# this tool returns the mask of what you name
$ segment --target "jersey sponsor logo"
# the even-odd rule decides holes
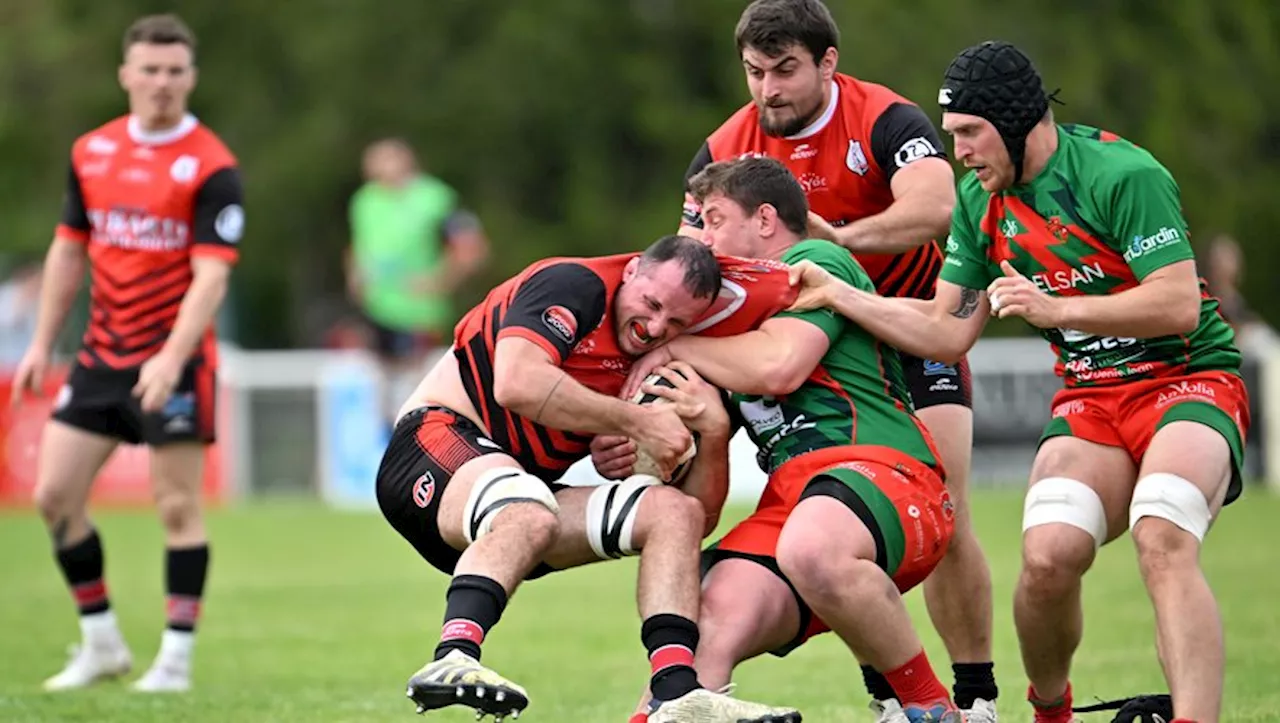
[[[747,158],[768,158],[767,154],[761,151],[751,150],[750,151],[746,151],[738,155],[737,158],[739,160]]]
[[[190,233],[188,224],[184,221],[134,211],[90,209],[87,214],[93,229],[93,241],[129,250],[150,251],[168,251],[181,250],[187,246]]]
[[[949,234],[945,244],[945,252],[948,254],[955,254],[959,249],[959,245],[953,235]]]
[[[907,141],[900,147],[895,156],[895,162],[898,167],[902,168],[914,162],[925,158],[939,155],[938,151],[932,143],[925,137],[916,137]]]
[[[173,180],[180,183],[186,183],[194,180],[198,173],[199,169],[199,159],[191,155],[180,155],[173,163],[170,168],[170,175]]]
[[[1001,223],[1000,230],[1003,236],[1010,240],[1016,239],[1017,236],[1025,232],[1025,228],[1020,223],[1017,219],[1012,216],[1006,216]]]
[[[1162,227],[1155,234],[1145,237],[1135,235],[1129,247],[1124,251],[1123,259],[1128,262],[1147,253],[1175,243],[1182,239],[1182,235],[1176,228]]]
[[[430,503],[434,497],[435,487],[435,483],[434,478],[431,472],[427,471],[415,481],[412,490],[412,495],[414,503],[419,507],[425,509]]]
[[[813,173],[806,173],[800,175],[797,180],[807,195],[819,190],[824,189],[828,187],[828,181],[826,177]]]
[[[118,172],[117,177],[121,182],[143,185],[151,182],[152,178],[151,172],[143,168],[131,166],[123,169]]]
[[[795,161],[808,159],[818,155],[818,149],[807,143],[802,143],[794,149],[789,160]]]
[[[1082,266],[1043,272],[1034,274],[1030,277],[1043,292],[1048,293],[1074,289],[1097,280],[1103,279],[1107,276],[1100,261]]]
[[[927,376],[938,376],[942,375],[949,376],[955,376],[957,371],[955,366],[935,361],[925,360],[923,364],[923,373]]]
[[[106,137],[102,136],[93,136],[88,139],[85,147],[87,152],[100,155],[111,155],[116,153],[118,149],[117,142]]]
[[[950,378],[943,377],[935,381],[928,389],[932,393],[948,392],[955,392],[959,391],[959,386]]]
[[[568,343],[573,341],[577,330],[577,320],[573,313],[568,309],[562,306],[555,305],[547,308],[542,315],[542,321],[551,331]]]
[[[845,462],[837,465],[837,467],[854,471],[864,476],[868,479],[874,481],[877,476],[876,471],[868,465],[862,462]]]
[[[1166,390],[1159,393],[1156,404],[1156,410],[1172,404],[1193,401],[1197,401],[1212,404],[1216,404],[1216,397],[1215,390],[1208,383],[1183,381],[1166,385]]]
[[[225,242],[234,244],[241,240],[244,228],[244,210],[239,204],[230,204],[222,209],[215,218],[214,229],[218,237]]]
[[[856,140],[850,140],[848,149],[846,155],[846,166],[854,173],[861,176],[865,175],[870,169],[868,160],[860,141]]]

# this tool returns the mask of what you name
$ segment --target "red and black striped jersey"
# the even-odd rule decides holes
[[[499,339],[514,335],[537,344],[575,380],[597,393],[617,398],[635,361],[618,347],[612,304],[627,264],[637,253],[591,258],[551,258],[535,263],[495,288],[463,317],[455,328],[454,351],[465,391],[492,438],[531,473],[549,482],[559,478],[570,466],[587,455],[592,435],[550,428],[501,407],[493,396],[493,357]],[[689,329],[691,333],[726,335],[748,332],[794,301],[796,290],[789,285],[786,266],[776,262],[721,257],[722,291],[709,311]]]
[[[188,114],[173,130],[156,133],[144,131],[133,117],[124,115],[80,137],[74,144],[62,216],[56,230],[57,237],[87,244],[90,270],[90,316],[78,360],[84,367],[136,368],[160,350],[171,331],[192,276],[191,256],[207,254],[235,263],[244,222],[241,185],[235,157],[210,129]],[[199,352],[209,364],[216,364],[213,329],[208,329]]]
[[[883,212],[894,202],[890,180],[898,170],[924,157],[946,157],[943,144],[932,122],[918,106],[884,86],[836,73],[829,105],[815,122],[792,137],[770,137],[760,129],[758,108],[749,102],[709,136],[686,172],[685,181],[712,162],[754,155],[773,157],[787,166],[805,190],[811,209],[836,227]],[[932,297],[943,258],[935,239],[902,254],[856,254],[857,258],[870,275],[881,295],[923,298]],[[701,207],[686,189],[683,224],[701,229]]]

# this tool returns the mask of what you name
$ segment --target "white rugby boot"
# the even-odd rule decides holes
[[[61,671],[43,682],[43,688],[48,691],[60,691],[84,688],[102,680],[114,678],[127,674],[132,669],[132,656],[118,628],[114,614],[109,611],[81,616],[82,643],[70,646],[68,663]]]
[[[517,718],[530,702],[526,690],[484,666],[478,661],[459,650],[454,649],[440,659],[426,664],[410,678],[406,695],[416,703],[418,713],[457,705],[473,708],[477,713],[477,720],[489,713],[499,722],[507,715]]]

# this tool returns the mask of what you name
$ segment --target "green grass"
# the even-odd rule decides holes
[[[118,682],[71,694],[44,694],[38,684],[64,663],[66,646],[78,636],[72,605],[53,563],[43,527],[31,513],[0,514],[0,721],[413,721],[412,704],[403,697],[403,681],[431,654],[442,611],[445,578],[422,563],[376,514],[342,513],[307,504],[272,504],[212,513],[213,563],[197,655],[196,689],[186,696],[140,696]],[[486,662],[530,689],[533,705],[521,720],[587,723],[625,721],[648,672],[633,604],[634,559],[562,573],[522,588],[486,647]],[[1228,631],[1226,721],[1280,721],[1280,576],[1276,576],[1275,520],[1280,519],[1280,500],[1253,490],[1219,521],[1204,555],[1205,569],[1219,596]],[[1154,653],[1152,616],[1128,538],[1106,548],[1086,582],[1086,636],[1072,674],[1079,701],[1164,689]],[[741,666],[735,679],[744,696],[800,706],[809,723],[871,721],[856,664],[835,638],[827,634],[784,660],[761,658]],[[162,628],[162,543],[157,524],[149,514],[112,512],[96,517],[107,548],[109,588],[140,673],[154,654]],[[1020,494],[982,491],[975,500],[980,535],[993,566],[996,606],[996,670],[1003,693],[999,708],[1009,722],[1029,719],[1010,608],[1018,560]],[[919,591],[908,599],[936,667],[949,685],[946,657],[926,619]],[[473,715],[461,710],[436,712],[427,719],[441,723],[472,721]]]

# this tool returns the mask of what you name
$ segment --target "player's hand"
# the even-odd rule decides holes
[[[828,271],[808,260],[802,260],[789,267],[789,282],[794,287],[799,287],[798,295],[787,311],[804,311],[832,306],[837,280]]]
[[[702,435],[721,435],[727,437],[730,423],[728,414],[724,407],[719,389],[703,380],[690,365],[683,361],[675,360],[663,366],[657,367],[654,372],[672,383],[673,387],[660,386],[648,383],[642,384],[641,391],[666,399],[676,405],[678,409],[701,409],[697,415],[683,417],[686,427]]]
[[[681,457],[690,447],[693,441],[691,432],[684,422],[684,418],[695,417],[704,411],[705,404],[683,401],[678,403],[643,405],[635,405],[637,412],[636,423],[628,434],[637,442],[637,455],[644,455],[655,463],[664,479],[670,477]]]
[[[669,363],[673,358],[667,346],[663,345],[645,354],[634,362],[622,389],[621,395],[622,399],[630,399],[638,392],[643,381],[658,367]]]
[[[839,244],[838,234],[835,227],[814,211],[808,211],[806,236],[809,238],[824,239]]]
[[[590,445],[592,462],[598,474],[607,479],[624,479],[632,474],[637,460],[637,444],[626,436],[606,435],[595,436]]]
[[[29,390],[34,396],[41,396],[43,387],[43,381],[48,370],[50,359],[48,350],[31,346],[25,353],[15,371],[11,387],[11,396],[10,403],[12,407],[18,406],[22,400],[24,393]]]
[[[1018,315],[1037,328],[1056,328],[1061,326],[1061,309],[1063,300],[1046,294],[1033,282],[1021,274],[1006,260],[999,265],[1006,276],[994,280],[987,289],[987,293],[992,315],[1001,319]]]
[[[140,370],[138,380],[131,393],[140,400],[142,411],[148,413],[160,411],[171,397],[181,377],[185,361],[163,351],[145,361]]]

